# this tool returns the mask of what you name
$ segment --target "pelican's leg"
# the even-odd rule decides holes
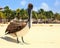
[[[17,43],[20,43],[18,37],[17,38]]]
[[[22,41],[24,44],[29,44],[25,42],[23,38],[24,37],[21,37]]]
[[[15,34],[17,38],[17,43],[20,43],[18,37],[16,33]]]
[[[23,43],[25,43],[23,37],[21,37]]]

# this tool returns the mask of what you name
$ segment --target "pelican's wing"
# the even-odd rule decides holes
[[[9,24],[5,32],[6,34],[6,32],[11,33],[13,33],[19,31],[25,27],[26,25],[27,24],[19,23],[15,23],[13,22]]]
[[[25,27],[22,29],[16,32],[17,36],[20,36],[20,37],[23,36],[29,32],[29,29],[28,22]],[[16,37],[16,35],[13,33],[9,34],[14,37]]]

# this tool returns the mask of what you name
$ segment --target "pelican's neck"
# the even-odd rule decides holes
[[[32,26],[32,10],[30,10],[29,15],[29,28],[33,27]]]

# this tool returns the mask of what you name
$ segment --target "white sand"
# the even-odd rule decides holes
[[[24,40],[29,43],[31,43],[29,45],[20,43],[18,45],[16,42],[16,38],[9,35],[5,35],[7,36],[3,35],[6,33],[4,32],[7,25],[7,24],[4,25],[0,25],[0,48],[60,48],[60,24],[34,24],[27,34],[24,36]],[[19,40],[21,41],[20,37]]]

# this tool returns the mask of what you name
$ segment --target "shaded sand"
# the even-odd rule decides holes
[[[5,34],[4,31],[7,25],[8,24],[4,24],[6,25],[0,26],[0,48],[60,48],[60,24],[33,24],[32,27],[24,37],[25,42],[28,42],[30,44],[23,44],[22,42],[18,44],[16,41],[16,38],[9,35],[3,35]],[[21,38],[19,37],[20,42],[21,40]]]

